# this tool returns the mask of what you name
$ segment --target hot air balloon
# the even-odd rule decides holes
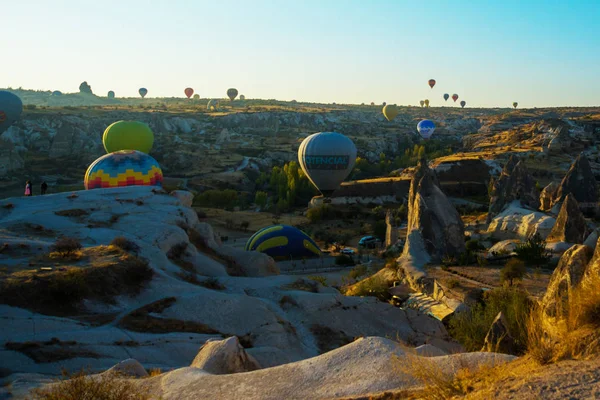
[[[399,108],[395,105],[385,105],[382,110],[383,114],[388,121],[392,121],[398,114],[399,112]]]
[[[429,107],[429,101],[430,100],[426,99],[424,101],[425,106],[428,107]]]
[[[425,103],[424,99],[423,101],[422,99],[420,102],[421,107],[423,107]]]
[[[418,131],[421,136],[426,140],[427,140],[431,137],[434,132],[435,128],[435,124],[432,121],[428,120],[423,120],[418,123],[417,128]]]
[[[518,104],[518,102],[513,102],[512,104],[515,109],[517,108]]]
[[[434,79],[430,79],[428,82],[428,83],[431,89],[432,88],[435,86],[436,82]]]
[[[110,188],[128,186],[161,186],[163,179],[162,171],[157,161],[147,154],[133,150],[123,150],[104,155],[93,162],[87,170],[84,179],[84,185],[86,190],[101,188]]]
[[[309,136],[301,143],[298,152],[299,163],[302,169],[312,183],[325,197],[329,197],[349,175],[355,163],[357,151],[355,146],[351,139],[340,133],[334,132],[320,132]]]
[[[247,242],[245,248],[246,251],[256,251],[264,253],[275,259],[289,260],[290,258],[294,258],[298,259],[308,257],[317,257],[321,256],[321,252],[317,244],[305,233],[295,227],[284,225],[274,225],[262,229],[256,232]]]
[[[461,107],[464,108],[466,104],[466,103],[464,100],[460,102]]]
[[[185,89],[184,92],[188,99],[191,98],[194,92],[193,88],[189,88],[189,87]]]
[[[194,94],[193,99],[195,100],[199,100],[200,98],[199,94]]]
[[[107,97],[112,99],[115,98],[115,92],[113,91],[109,91],[107,95]]]
[[[229,97],[230,101],[232,101],[236,98],[238,94],[238,90],[234,88],[231,88],[227,90],[227,96]]]
[[[444,100],[447,101],[450,96],[449,97],[449,93],[448,95],[447,93],[443,95]]]
[[[218,108],[219,104],[218,100],[212,99],[208,101],[207,106],[207,110],[210,111],[216,111]]]
[[[140,88],[139,91],[138,91],[142,98],[144,98],[148,92],[149,91],[145,88]]]
[[[57,90],[52,92],[52,96],[61,96],[63,93],[60,91]]]
[[[376,104],[373,102],[372,101],[370,105],[373,106]]]
[[[458,98],[459,98],[458,94],[454,94],[453,93],[452,98],[454,101],[455,103]]]
[[[386,102],[384,102],[383,101],[382,106],[386,106]]]
[[[240,100],[243,100],[241,101],[245,100],[245,95],[240,95]]]
[[[22,113],[23,109],[23,105],[21,99],[16,95],[10,92],[6,91],[0,91],[0,134],[7,130],[11,125],[19,119]]]
[[[103,135],[103,143],[107,152],[110,153],[122,150],[134,150],[145,153],[149,153],[153,145],[154,137],[153,132],[147,124],[137,121],[117,121],[106,128]]]

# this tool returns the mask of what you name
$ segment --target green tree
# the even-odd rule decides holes
[[[513,282],[516,280],[522,280],[526,272],[526,267],[524,262],[518,259],[513,258],[508,261],[505,266],[501,271],[501,283],[506,284],[509,286],[513,286]]]
[[[257,191],[255,195],[254,203],[262,209],[266,207],[268,200],[268,194],[265,192],[261,191]]]

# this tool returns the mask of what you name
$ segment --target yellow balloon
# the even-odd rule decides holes
[[[424,103],[426,107],[429,107],[429,103],[430,103],[428,99],[424,100]]]
[[[399,108],[395,105],[388,104],[384,106],[382,111],[385,117],[388,121],[392,121],[399,113]]]

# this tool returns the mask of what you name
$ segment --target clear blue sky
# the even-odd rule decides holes
[[[137,96],[138,87],[148,87],[149,96],[183,96],[183,89],[190,85],[203,97],[224,97],[227,87],[235,87],[249,98],[257,98],[340,103],[382,102],[417,105],[420,99],[430,98],[433,106],[443,104],[442,93],[457,93],[471,106],[507,106],[516,100],[524,107],[600,105],[600,0],[499,1],[332,0],[145,0],[0,0],[0,35],[5,39],[0,60],[0,87],[17,87],[74,92],[81,81],[88,80],[96,94],[105,95],[108,90],[114,90],[118,96]],[[432,91],[426,84],[431,77],[439,82]]]

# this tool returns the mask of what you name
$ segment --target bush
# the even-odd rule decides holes
[[[167,253],[167,257],[172,260],[179,260],[184,255],[187,248],[187,243],[183,242],[182,242],[173,246]]]
[[[449,322],[449,330],[452,336],[462,344],[467,351],[479,351],[483,346],[485,337],[491,325],[498,313],[502,311],[506,319],[509,330],[517,345],[523,350],[527,347],[527,321],[532,308],[532,304],[527,293],[515,288],[499,288],[484,293],[483,301],[472,305],[470,310],[456,313]]]
[[[70,376],[63,370],[63,380],[55,384],[32,390],[32,399],[37,400],[78,400],[83,399],[106,400],[145,400],[151,398],[147,390],[143,389],[138,385],[134,385],[130,382],[121,378],[118,374],[104,374],[92,377],[87,375],[83,372]]]
[[[524,262],[518,259],[513,258],[508,260],[501,272],[500,276],[502,284],[507,284],[512,287],[515,280],[520,281],[524,276],[526,272],[526,267]]]
[[[355,265],[353,258],[348,255],[342,254],[339,255],[335,257],[335,263],[336,265],[345,266],[351,266]]]
[[[548,251],[546,249],[546,242],[537,234],[529,239],[525,243],[517,245],[515,251],[519,259],[523,261],[528,265],[539,266],[548,262],[550,258]]]
[[[479,241],[474,239],[470,239],[465,243],[466,249],[469,252],[475,252],[485,250],[485,248]]]
[[[60,254],[60,256],[64,258],[68,257],[72,255],[76,252],[82,249],[81,243],[75,238],[64,237],[59,239],[58,239],[52,247],[51,250]]]
[[[356,280],[361,277],[366,275],[368,271],[366,266],[361,264],[355,267],[349,272],[348,276],[352,279]]]
[[[200,281],[199,284],[204,287],[213,290],[224,290],[227,288],[216,278],[209,278],[202,281]]]
[[[110,245],[111,245],[120,249],[127,252],[132,252],[137,253],[140,249],[140,247],[134,242],[122,236],[118,236],[120,237],[116,237],[111,241]]]
[[[327,278],[323,276],[308,276],[308,279],[316,282],[321,283],[322,286],[327,287]]]
[[[386,302],[391,299],[387,282],[380,276],[376,276],[378,275],[368,278],[356,284],[354,292],[354,296],[370,296],[378,298],[381,301]]]

